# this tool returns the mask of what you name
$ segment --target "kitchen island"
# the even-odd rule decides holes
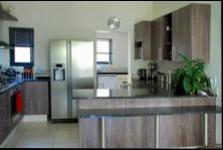
[[[80,143],[81,147],[86,148],[156,148],[191,147],[197,147],[207,145],[215,145],[215,125],[216,113],[221,113],[221,107],[217,107],[216,104],[215,97],[191,96],[176,96],[171,89],[161,88],[158,83],[154,85],[148,86],[148,88],[135,89],[133,88],[117,90],[97,89],[81,90],[73,90],[73,96],[78,102],[79,131]]]

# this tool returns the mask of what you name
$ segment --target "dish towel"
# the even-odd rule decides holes
[[[17,113],[21,113],[22,111],[22,98],[21,91],[17,90],[16,95],[16,111]]]

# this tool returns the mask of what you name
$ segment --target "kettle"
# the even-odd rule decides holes
[[[142,81],[146,81],[147,76],[146,71],[146,69],[142,68],[140,69],[138,69],[137,73],[139,77],[140,80]]]

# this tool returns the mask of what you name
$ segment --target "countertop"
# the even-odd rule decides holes
[[[112,71],[100,72],[100,71],[96,73],[99,75],[103,74],[104,75],[108,74],[111,75],[109,74],[122,75],[127,75],[129,73],[125,72],[116,71]]]
[[[161,97],[189,97],[185,95],[177,95],[175,94],[173,89],[171,89],[169,85],[164,84],[158,81],[156,82],[149,82],[145,84],[142,85],[142,87],[140,87],[141,82],[139,83],[135,86],[130,87],[127,89],[73,89],[72,92],[72,98],[75,99],[81,100],[92,99],[112,99],[131,98],[142,98]],[[193,97],[202,97],[204,96],[196,95],[194,96],[190,96]]]
[[[106,68],[101,68],[99,69],[98,67],[97,71],[97,74],[128,74],[128,72],[127,68],[113,68],[110,67]]]
[[[1,88],[0,89],[0,94],[2,94],[7,91],[15,87],[20,85],[21,84],[25,82],[36,82],[49,81],[49,79],[38,79],[35,78],[31,79],[18,79],[12,82]]]
[[[78,112],[78,117],[81,118],[92,118],[111,117],[116,117],[135,116],[144,116],[161,115],[165,115],[184,114],[193,114],[198,113],[202,114],[207,113],[220,113],[222,112],[222,108],[218,106],[203,106],[197,107],[199,106],[196,106],[192,107],[166,107],[146,108],[135,108],[115,109],[79,109]]]

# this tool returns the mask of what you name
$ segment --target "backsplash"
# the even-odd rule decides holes
[[[182,66],[184,64],[181,62],[167,61],[159,61],[161,62],[157,62],[158,66],[158,68],[159,72],[168,73],[170,69],[171,70],[174,70]]]
[[[0,40],[1,42],[3,35],[2,37],[3,31],[3,22],[0,18]]]
[[[4,50],[0,49],[0,64],[2,64],[4,66],[9,66],[10,65],[9,58],[9,50]]]

